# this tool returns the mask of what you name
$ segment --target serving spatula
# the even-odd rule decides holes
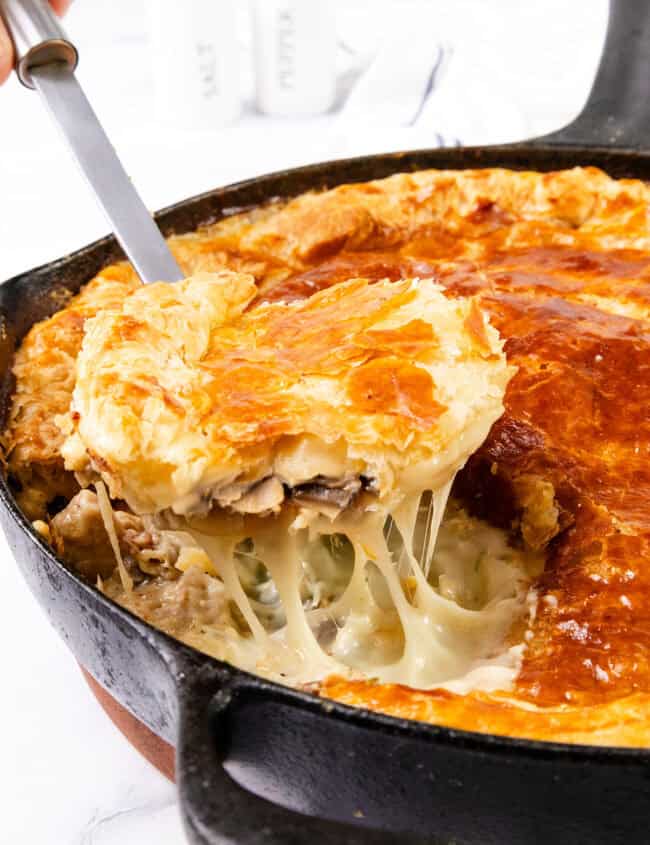
[[[182,278],[182,274],[158,228],[135,189],[75,76],[78,59],[77,49],[67,36],[50,7],[44,0],[0,0],[0,12],[14,44],[17,75],[24,86],[38,91],[63,135],[105,214],[120,244],[143,282],[176,281]]]

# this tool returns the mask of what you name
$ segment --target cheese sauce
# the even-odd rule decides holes
[[[519,669],[524,643],[523,634],[535,604],[531,582],[544,569],[542,556],[509,546],[505,533],[469,516],[453,503],[441,521],[435,551],[425,568],[414,557],[419,496],[411,496],[392,514],[393,526],[379,506],[342,514],[334,520],[303,510],[270,519],[248,519],[225,537],[222,519],[212,535],[208,519],[200,521],[200,530],[188,523],[188,536],[204,554],[186,556],[192,562],[176,583],[145,583],[127,592],[115,576],[104,587],[119,602],[158,625],[205,652],[244,669],[293,686],[307,685],[334,675],[398,683],[422,689],[445,687],[455,691],[508,689]],[[184,600],[183,583],[187,578],[195,586],[204,582],[204,593],[219,607],[206,624],[200,614],[179,631],[177,605]],[[445,506],[437,501],[438,520]]]

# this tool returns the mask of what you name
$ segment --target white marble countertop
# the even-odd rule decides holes
[[[435,15],[428,24],[431,35],[454,45],[442,92],[416,126],[405,129],[399,125],[368,126],[343,114],[302,121],[270,120],[247,109],[239,123],[229,129],[196,131],[164,128],[155,123],[150,105],[153,82],[147,58],[146,28],[142,1],[114,0],[110,5],[96,0],[77,0],[65,24],[81,50],[80,78],[147,206],[156,208],[195,193],[271,170],[343,155],[436,145],[436,134],[475,143],[513,140],[549,131],[571,120],[586,97],[604,35],[606,0],[583,0],[569,6],[562,0],[523,5],[516,0],[458,0],[431,4],[423,0],[396,0],[373,4],[372,24],[364,0],[342,4],[339,28],[347,44],[354,43],[359,55],[370,54],[396,20],[411,28],[415,15]],[[0,725],[4,764],[0,776],[3,800],[2,841],[62,845],[137,845],[154,840],[159,845],[180,845],[184,842],[174,788],[131,748],[97,706],[73,659],[51,630],[20,578],[4,539],[0,537],[0,593],[3,599],[0,627],[4,665]],[[0,91],[0,280],[78,248],[106,232],[108,228],[36,97],[12,81]]]

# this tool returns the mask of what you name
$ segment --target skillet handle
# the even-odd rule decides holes
[[[527,845],[544,842],[598,845],[615,842],[647,845],[647,763],[644,757],[604,750],[558,746],[462,732],[438,726],[403,722],[276,686],[227,666],[186,652],[187,658],[175,673],[179,700],[179,735],[177,745],[177,778],[184,821],[191,845],[441,845],[459,841],[471,845]]]
[[[258,760],[261,770],[273,768],[273,763],[264,757],[266,749],[257,719],[247,717],[246,706],[249,695],[277,706],[263,689],[265,683],[255,680],[237,681],[205,664],[179,673],[179,731],[176,749],[176,777],[185,829],[191,845],[346,845],[415,845],[423,840],[399,834],[387,834],[289,811],[239,786],[225,770],[233,765],[240,768],[236,776],[257,792],[267,792],[255,779]],[[310,781],[310,773],[296,758],[296,743],[302,740],[299,734],[291,737],[291,715],[278,723],[276,710],[269,730],[288,728],[278,742],[297,777]],[[244,757],[249,756],[249,771],[242,775],[242,744]],[[313,783],[309,787],[327,791],[327,786]],[[250,767],[250,751],[257,758]],[[292,791],[284,778],[283,786]]]
[[[559,145],[630,149],[650,149],[650,104],[648,95],[650,83],[650,3],[630,0],[610,0],[609,20],[604,47],[597,73],[586,104],[576,119],[566,127],[537,139],[533,143]]]

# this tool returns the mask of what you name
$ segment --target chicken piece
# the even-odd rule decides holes
[[[52,542],[58,554],[89,580],[109,577],[115,568],[116,561],[102,517],[96,494],[86,488],[77,493],[67,506],[52,519],[50,529]],[[137,566],[140,572],[135,574],[162,575],[173,579],[179,574],[172,568],[178,556],[178,547],[169,537],[167,533],[146,525],[141,517],[124,510],[113,510],[113,516],[115,529],[125,563],[132,569]]]

